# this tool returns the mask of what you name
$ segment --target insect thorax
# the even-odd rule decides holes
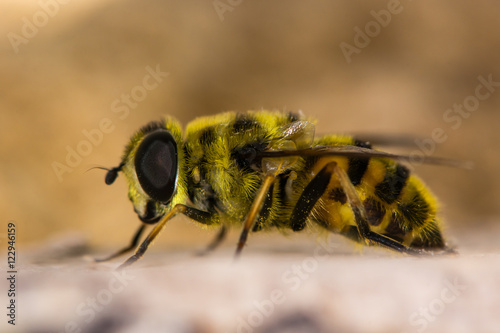
[[[231,219],[241,222],[245,217],[262,182],[263,173],[261,161],[254,156],[258,153],[268,148],[270,143],[281,138],[282,134],[278,129],[285,125],[299,120],[298,115],[283,113],[255,112],[243,114],[227,113],[212,117],[200,118],[189,124],[186,132],[185,151],[188,197],[197,208],[210,211],[218,210],[226,215]]]

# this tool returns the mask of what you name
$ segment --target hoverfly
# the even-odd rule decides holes
[[[220,225],[220,231],[209,247],[214,249],[224,238],[228,227],[241,225],[242,229],[235,255],[240,254],[250,232],[273,228],[300,231],[311,225],[318,225],[322,228],[368,245],[380,245],[399,252],[415,254],[428,250],[449,251],[441,232],[441,222],[437,215],[437,200],[417,177],[402,163],[409,160],[408,156],[391,154],[372,149],[371,144],[348,135],[327,135],[315,138],[315,124],[301,114],[263,111],[241,113],[229,112],[214,116],[198,118],[189,123],[183,136],[180,124],[171,117],[149,123],[134,134],[126,147],[119,165],[108,170],[105,181],[108,185],[114,182],[119,172],[123,173],[129,185],[128,195],[139,218],[143,222],[134,236],[130,245],[103,261],[135,249],[147,224],[157,224],[131,257],[119,267],[125,267],[140,259],[171,218],[180,213],[204,225]],[[454,161],[427,157],[425,163],[459,165]]]

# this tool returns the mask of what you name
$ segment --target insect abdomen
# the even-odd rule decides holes
[[[389,237],[396,238],[401,235],[404,244],[408,246],[419,248],[444,248],[445,246],[440,229],[439,221],[436,215],[437,211],[437,202],[435,198],[416,176],[410,176],[399,200],[394,203],[392,209],[391,216],[384,232]]]
[[[315,173],[330,161],[334,160],[345,170],[354,185],[363,204],[371,230],[414,248],[444,248],[445,244],[441,235],[439,221],[436,216],[437,210],[437,202],[433,195],[423,184],[418,177],[412,175],[408,169],[403,165],[391,160],[380,158],[366,159],[364,163],[348,158],[336,157],[317,160],[311,166],[311,172]],[[330,230],[347,236],[359,241],[355,219],[343,189],[333,176],[325,193],[319,201],[317,207],[311,212],[310,220],[315,222]]]

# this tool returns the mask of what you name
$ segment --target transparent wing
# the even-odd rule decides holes
[[[421,140],[424,138],[416,136],[405,134],[390,134],[360,133],[353,133],[352,137],[364,142],[368,142],[374,146],[399,147],[407,148],[416,147],[416,140]]]
[[[375,158],[373,157],[387,158],[404,162],[407,162],[414,165],[423,164],[430,164],[448,166],[469,169],[473,169],[473,162],[429,156],[424,156],[422,153],[405,155],[388,153],[381,151],[349,145],[329,145],[327,146],[317,146],[309,148],[284,150],[269,150],[258,152],[256,157],[263,158],[282,158],[296,156],[320,157],[323,156],[337,156],[363,158]]]

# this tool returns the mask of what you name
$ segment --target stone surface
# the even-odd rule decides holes
[[[207,256],[199,257],[188,251],[162,251],[153,247],[144,258],[123,272],[113,271],[122,259],[107,263],[94,263],[83,257],[58,258],[57,262],[34,264],[26,263],[19,267],[18,282],[18,325],[13,329],[2,320],[0,331],[33,333],[52,332],[166,332],[199,333],[250,332],[262,333],[377,332],[383,333],[426,332],[498,332],[500,328],[500,297],[500,256],[493,243],[464,247],[459,255],[418,257],[403,256],[381,249],[367,248],[361,253],[334,236],[327,242],[296,241],[292,247],[282,248],[283,242],[279,241],[272,245],[253,244],[247,247],[239,261],[233,262],[231,247],[222,248]],[[40,260],[33,252],[24,256],[25,263],[33,255]]]

